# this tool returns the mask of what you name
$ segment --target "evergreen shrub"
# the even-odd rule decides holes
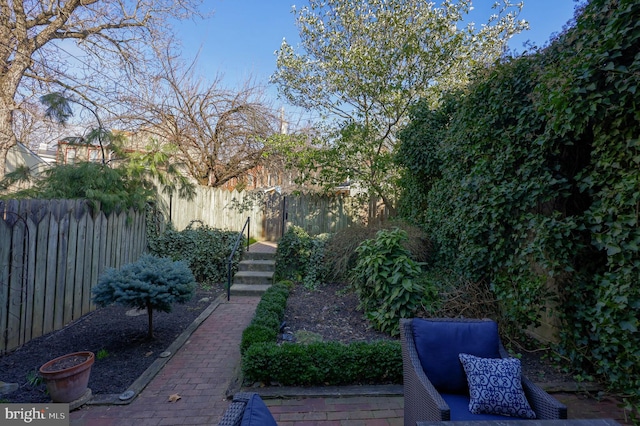
[[[282,385],[335,385],[365,383],[402,383],[402,364],[400,343],[395,341],[383,341],[371,343],[358,342],[347,345],[334,342],[320,342],[307,345],[290,343],[277,344],[276,342],[284,312],[291,282],[277,282],[267,290],[256,308],[256,313],[250,324],[243,332],[240,350],[242,355],[242,369],[246,381],[269,383],[276,382]]]
[[[173,303],[184,303],[190,300],[194,295],[196,283],[193,275],[185,263],[181,261],[173,261],[168,258],[162,258],[147,254],[140,257],[136,262],[128,264],[119,269],[109,268],[99,277],[97,285],[93,289],[93,302],[99,306],[106,306],[113,303],[139,309],[146,309],[148,314],[148,338],[153,338],[153,311],[171,312]]]
[[[378,341],[376,342],[357,342],[346,344],[335,342],[319,342],[303,345],[292,343],[285,343],[278,345],[274,342],[266,342],[254,344],[245,351],[242,364],[245,380],[249,382],[259,382],[267,384],[276,383],[283,386],[310,386],[402,383],[402,359],[400,341]]]
[[[245,352],[247,348],[256,343],[265,342],[272,342],[276,340],[282,322],[284,318],[284,314],[286,307],[286,303],[289,293],[290,283],[284,281],[273,284],[263,295],[260,301],[256,307],[255,313],[249,326],[243,332],[241,342],[241,353]]]

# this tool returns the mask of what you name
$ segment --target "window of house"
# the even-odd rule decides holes
[[[65,163],[68,164],[73,164],[75,163],[76,155],[76,148],[67,148],[66,153]]]
[[[99,162],[100,160],[100,150],[98,149],[89,149],[89,161],[92,162]]]

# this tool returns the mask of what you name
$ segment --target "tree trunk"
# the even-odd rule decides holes
[[[148,323],[148,333],[147,337],[150,341],[154,339],[153,328],[153,310],[152,306],[150,302],[147,302]]]
[[[6,173],[6,162],[7,154],[10,148],[16,145],[16,140],[12,125],[12,109],[13,101],[8,94],[4,93],[0,89],[0,180],[2,180]]]

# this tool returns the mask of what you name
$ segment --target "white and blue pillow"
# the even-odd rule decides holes
[[[524,393],[521,381],[521,368],[520,361],[515,358],[483,358],[460,352],[459,358],[466,373],[470,396],[469,411],[474,414],[494,414],[531,419],[536,419],[535,413],[531,408]]]

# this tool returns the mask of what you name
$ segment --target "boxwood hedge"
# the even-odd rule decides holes
[[[242,361],[242,370],[246,382],[276,383],[287,386],[308,386],[333,385],[402,383],[402,363],[400,343],[396,341],[358,342],[347,344],[335,342],[317,342],[306,345],[291,343],[278,344],[276,340],[283,319],[291,282],[279,282],[271,287],[263,296],[257,307],[253,320],[243,333],[241,345]]]

